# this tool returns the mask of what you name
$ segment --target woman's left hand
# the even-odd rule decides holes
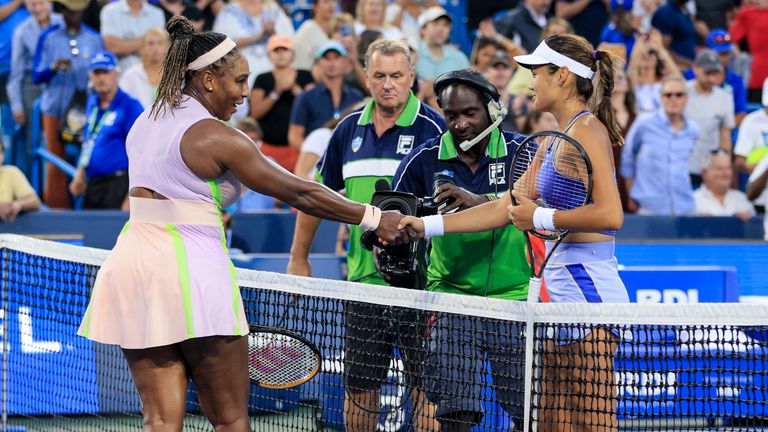
[[[522,193],[512,190],[510,192],[517,204],[512,204],[507,207],[509,220],[514,226],[520,230],[530,230],[534,229],[533,224],[533,214],[538,206],[535,203]]]

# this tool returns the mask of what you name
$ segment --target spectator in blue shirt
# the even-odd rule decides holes
[[[15,28],[30,15],[23,4],[23,0],[0,0],[0,120],[2,120],[2,133],[5,135],[11,135],[13,126],[12,117],[8,97],[6,91],[6,86],[9,76],[11,64],[12,38]]]
[[[0,79],[5,80],[10,71],[13,33],[16,27],[30,15],[24,5],[23,0],[0,0]],[[4,89],[0,93],[2,98],[1,103],[7,103]],[[6,83],[3,81],[3,89]]]
[[[127,135],[136,119],[143,111],[141,103],[136,99],[121,90],[118,85],[117,57],[106,51],[96,53],[91,62],[89,74],[93,92],[89,97],[86,110],[87,120],[85,131],[85,137],[76,176],[70,184],[70,191],[74,197],[85,193],[84,208],[101,209],[120,209],[127,210],[128,178],[128,159],[125,148]]]
[[[623,148],[621,172],[625,179],[626,187],[630,194],[628,205],[629,210],[648,215],[687,215],[695,213],[695,204],[688,169],[689,160],[699,135],[699,127],[691,121],[686,119],[683,114],[687,100],[687,91],[685,82],[680,77],[669,77],[662,80],[662,108],[654,113],[643,115],[634,122],[629,131]]]
[[[632,13],[633,5],[633,0],[611,0],[611,14],[609,23],[604,28],[600,36],[600,43],[622,44],[626,49],[626,59],[630,58],[636,39],[636,34],[637,30],[634,26]]]
[[[657,9],[652,18],[651,24],[662,33],[663,37],[664,46],[669,49],[676,61],[682,66],[690,66],[694,59],[697,42],[697,33],[693,17],[688,12],[685,5],[688,0],[666,0],[668,1]]]
[[[292,109],[290,122],[288,130],[288,142],[291,147],[300,150],[306,135],[318,128],[332,118],[339,118],[345,108],[362,100],[364,96],[360,91],[344,83],[344,79],[347,51],[340,42],[333,40],[323,45],[318,51],[316,58],[322,77],[321,81],[313,88],[298,95],[295,100]]]
[[[31,16],[22,21],[13,32],[11,70],[6,88],[14,119],[17,124],[26,127],[25,139],[26,143],[26,153],[29,158],[34,150],[32,140],[33,131],[27,123],[31,116],[34,103],[41,93],[40,86],[33,82],[32,77],[33,58],[40,34],[51,25],[59,25],[64,24],[61,15],[51,13],[51,0],[25,0],[25,5]]]
[[[60,118],[65,115],[74,96],[87,90],[88,74],[91,58],[97,53],[103,50],[103,44],[100,35],[93,29],[81,23],[82,12],[88,7],[89,0],[57,0],[54,4],[54,11],[61,13],[65,24],[54,25],[42,32],[38,41],[33,62],[33,83],[44,84],[41,100],[41,109],[43,116],[43,127],[48,150],[63,159],[65,153],[59,134]],[[50,208],[69,208],[69,199],[67,193],[67,179],[65,174],[53,166],[48,164],[43,199]]]
[[[721,81],[718,85],[732,95],[734,102],[734,109],[736,125],[740,125],[747,113],[747,96],[746,87],[742,78],[728,67],[731,59],[734,48],[730,34],[726,30],[720,29],[715,29],[710,32],[706,39],[706,45],[718,53],[724,70]],[[693,69],[689,68],[684,73],[684,77],[688,80],[696,79]]]

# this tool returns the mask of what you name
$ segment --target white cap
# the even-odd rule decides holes
[[[452,18],[444,8],[439,6],[431,6],[418,16],[418,24],[420,28],[431,22],[435,21],[440,18],[445,17],[452,22]]]
[[[532,54],[526,55],[515,56],[514,59],[518,64],[528,69],[534,66],[553,64],[560,67],[567,67],[573,73],[586,79],[590,80],[594,77],[595,73],[591,68],[564,55],[555,51],[548,46],[545,41],[542,41]]]
[[[762,104],[764,107],[768,107],[768,79],[767,77],[763,84],[762,95]]]

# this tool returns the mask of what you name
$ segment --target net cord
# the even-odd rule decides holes
[[[2,359],[2,428],[3,432],[8,432],[7,416],[8,410],[8,392],[9,370],[8,366],[9,358],[9,323],[8,296],[9,291],[8,282],[8,278],[3,277],[2,290],[2,309],[3,314],[2,337],[3,338],[2,345],[3,354]],[[2,272],[4,275],[8,271],[7,266],[7,262],[5,259],[5,254],[0,247],[0,256],[2,259]]]
[[[237,279],[241,287],[263,289],[301,295],[329,297],[335,299],[464,315],[527,322],[529,313],[533,313],[535,323],[565,323],[661,325],[768,325],[768,304],[750,303],[649,304],[531,303],[500,299],[432,292],[331,280],[301,277],[261,271],[237,269]],[[0,247],[45,257],[100,266],[109,252],[105,250],[68,245],[11,234],[0,234]]]

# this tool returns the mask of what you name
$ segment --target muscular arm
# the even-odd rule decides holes
[[[450,215],[444,216],[444,227],[445,233],[470,233],[487,231],[503,227],[509,224],[506,207],[511,204],[511,197],[508,192],[503,198]]]
[[[765,171],[753,181],[749,182],[746,189],[746,193],[749,200],[754,200],[758,198],[765,189],[768,182],[768,170]]]
[[[228,169],[245,185],[256,192],[274,197],[304,212],[314,216],[350,224],[359,224],[364,214],[364,206],[348,199],[318,183],[298,178],[263,156],[254,143],[243,134],[215,120],[203,120],[190,128],[185,134],[181,143],[181,151],[184,161],[194,173],[203,178],[218,178]]]

